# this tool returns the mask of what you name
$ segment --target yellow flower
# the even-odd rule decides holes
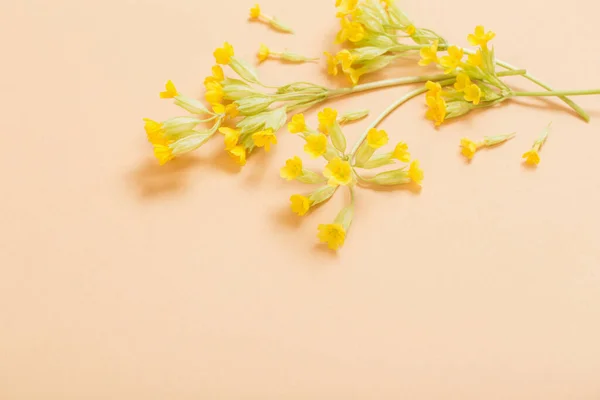
[[[307,127],[306,128],[305,118],[303,114],[297,114],[292,117],[292,118],[289,124],[288,123],[288,128],[289,132],[293,134],[305,132]]]
[[[154,154],[157,159],[158,160],[160,165],[163,165],[174,158],[171,148],[169,146],[162,144],[154,144]]]
[[[219,82],[213,81],[209,81],[205,83],[207,91],[205,94],[205,99],[211,104],[217,104],[222,103],[224,96],[223,88]]]
[[[277,144],[277,138],[272,129],[269,128],[265,130],[254,133],[252,136],[254,143],[257,147],[264,147],[266,152],[270,152],[270,146]]]
[[[428,91],[426,95],[427,97],[431,97],[438,98],[442,91],[442,89],[441,85],[437,82],[428,81],[425,86]]]
[[[437,97],[429,96],[426,97],[427,104],[429,108],[426,114],[426,118],[434,122],[436,126],[440,125],[444,122],[446,114],[446,104],[444,100],[438,95]]]
[[[472,82],[467,74],[461,72],[457,75],[456,82],[453,87],[459,92],[465,92],[467,88],[471,86]]]
[[[225,107],[225,111],[226,115],[230,118],[234,118],[238,116],[239,114],[239,112],[237,104],[233,103],[231,103]]]
[[[257,56],[258,56],[259,61],[263,62],[263,61],[267,60],[270,54],[270,50],[266,45],[262,44],[261,43],[259,51]]]
[[[416,33],[416,29],[414,25],[410,25],[405,28],[406,35],[412,36]]]
[[[224,134],[224,140],[225,148],[226,150],[230,150],[234,148],[238,143],[238,142],[240,135],[240,131],[238,130],[226,127],[220,127],[218,131]]]
[[[346,236],[346,232],[341,224],[333,223],[335,224],[320,224],[318,227],[319,232],[318,235],[319,240],[323,243],[327,243],[328,247],[332,250],[337,250],[342,247],[345,241]]]
[[[346,73],[350,73],[349,72],[354,61],[354,58],[351,53],[347,50],[343,50],[339,52],[338,52],[336,56],[335,57],[342,66],[342,70]]]
[[[537,166],[540,162],[540,156],[538,150],[534,149],[533,149],[523,154],[522,158],[525,159],[526,163],[533,166]]]
[[[337,16],[340,17],[344,16],[350,13],[355,10],[356,6],[357,6],[358,0],[336,0],[336,6],[338,10]]]
[[[467,138],[462,138],[460,144],[461,148],[462,146],[461,154],[470,160],[472,159],[474,155],[477,151],[479,147],[479,145],[475,142]]]
[[[246,164],[246,150],[243,146],[239,145],[227,150],[230,156],[238,165],[243,166]]]
[[[259,5],[260,4],[255,4],[250,10],[250,18],[253,19],[257,19],[260,17],[261,13],[261,9]]]
[[[280,169],[280,174],[281,178],[291,181],[302,175],[303,168],[302,161],[298,156],[294,157],[286,161],[286,165]]]
[[[345,17],[340,20],[341,22],[341,29],[337,36],[336,41],[340,44],[345,42],[348,40],[354,43],[358,42],[365,38],[365,30],[362,24],[355,21],[351,21]]]
[[[420,50],[421,60],[417,63],[422,66],[426,66],[432,63],[437,63],[438,61],[437,53],[438,49],[439,41],[435,40],[430,47],[425,47]]]
[[[475,28],[474,34],[469,34],[468,39],[469,43],[474,46],[480,46],[483,48],[487,48],[487,43],[495,37],[495,33],[489,30],[486,34],[484,27],[480,25]]]
[[[408,173],[410,179],[415,183],[420,185],[423,181],[424,175],[423,171],[420,169],[418,160],[414,160],[410,165]]]
[[[179,95],[179,94],[174,84],[171,80],[168,80],[165,85],[165,91],[159,93],[160,97],[161,98],[173,98]]]
[[[445,69],[445,73],[449,74],[453,72],[460,64],[464,55],[464,50],[456,46],[452,46],[448,48],[448,55],[441,58],[440,63]]]
[[[319,129],[322,132],[326,134],[330,131],[328,130],[333,126],[337,119],[338,113],[337,111],[330,108],[326,108],[318,113]]]
[[[468,56],[468,64],[474,67],[479,67],[483,65],[483,56],[482,52],[479,48],[476,53]]]
[[[311,134],[306,137],[306,144],[304,147],[305,152],[309,154],[313,158],[317,158],[321,156],[326,153],[327,149],[327,137],[321,133],[316,134]]]
[[[481,95],[481,89],[475,84],[471,84],[471,85],[467,87],[464,91],[464,96],[465,100],[471,102],[475,105],[477,105],[480,103]]]
[[[221,48],[216,49],[213,54],[218,65],[219,64],[226,65],[230,63],[232,55],[233,57],[234,55],[234,48],[227,42],[225,42],[223,47]]]
[[[384,130],[378,130],[374,128],[368,131],[367,138],[367,142],[370,147],[374,149],[378,149],[388,143],[389,138],[387,132]]]
[[[406,163],[410,161],[410,154],[408,150],[408,146],[407,144],[403,142],[399,142],[396,146],[392,154],[392,157],[402,162]]]
[[[220,65],[216,65],[212,67],[212,76],[206,79],[210,79],[217,82],[221,82],[225,79],[224,74],[222,67]]]
[[[166,144],[166,140],[162,133],[162,124],[150,119],[145,118],[145,129],[147,136],[149,142],[153,144]]]
[[[359,81],[361,76],[368,72],[368,70],[364,68],[355,69],[351,68],[350,68],[346,71],[345,71],[348,75],[353,85],[357,85]]]
[[[338,66],[339,62],[335,56],[328,52],[324,52],[325,57],[326,55],[327,68],[328,74],[333,76],[337,76],[339,72]]]
[[[309,198],[303,195],[295,194],[290,197],[291,208],[292,212],[293,212],[299,216],[303,216],[309,211],[311,206],[311,202]]]
[[[328,182],[329,186],[347,185],[351,183],[352,179],[352,168],[349,162],[336,157],[331,160],[327,165],[324,170],[323,175],[330,180]]]

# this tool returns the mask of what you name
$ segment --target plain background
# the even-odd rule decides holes
[[[263,9],[297,29],[296,36],[277,34],[263,25],[246,22],[251,1],[163,0],[7,0],[0,2],[1,81],[0,232],[0,398],[4,400],[64,399],[600,399],[600,180],[598,172],[600,97],[578,98],[594,119],[587,125],[556,101],[521,101],[478,113],[435,130],[424,118],[423,98],[405,105],[382,125],[394,140],[406,140],[426,172],[422,192],[359,190],[355,222],[344,249],[337,256],[316,244],[316,225],[331,221],[346,199],[342,195],[303,220],[289,214],[288,197],[309,188],[280,180],[277,171],[287,158],[301,153],[302,141],[281,130],[280,142],[270,154],[258,153],[241,172],[226,158],[219,138],[193,155],[159,168],[143,133],[142,117],[164,119],[180,112],[157,95],[167,79],[173,79],[183,93],[201,97],[203,79],[211,71],[213,49],[228,39],[240,55],[253,60],[260,43],[317,57],[328,48],[337,29],[332,0],[262,1]],[[593,0],[549,1],[404,0],[402,6],[420,26],[432,27],[454,42],[467,45],[466,36],[478,23],[496,31],[497,56],[525,68],[561,89],[600,88],[600,43],[597,39],[599,3]],[[288,65],[268,61],[259,70],[269,84],[286,84],[292,79],[342,86],[325,75],[322,64]],[[469,166],[459,154],[459,139],[516,131],[519,136],[499,148],[478,153]],[[408,88],[394,88],[329,104],[343,111],[368,107],[373,118]],[[554,127],[537,170],[523,168],[520,158],[550,120]],[[422,73],[411,61],[389,69],[386,77]],[[346,129],[350,142],[359,136],[368,119]],[[509,80],[520,88],[535,89],[520,79]],[[317,109],[306,115],[315,124]]]

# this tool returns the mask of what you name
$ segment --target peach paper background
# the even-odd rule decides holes
[[[344,249],[337,256],[316,245],[316,225],[332,220],[344,196],[300,221],[287,211],[289,196],[305,187],[280,181],[277,171],[286,158],[302,151],[299,139],[283,132],[273,153],[257,155],[240,174],[222,153],[220,139],[193,155],[159,169],[153,159],[142,128],[142,117],[166,118],[179,112],[169,103],[157,99],[164,81],[172,78],[183,92],[199,96],[212,63],[212,50],[228,39],[242,56],[252,58],[260,42],[313,56],[329,48],[336,28],[332,0],[262,1],[263,8],[298,29],[295,36],[277,34],[262,25],[245,22],[250,1],[164,0],[5,0],[0,3],[1,80],[0,313],[0,400],[96,399],[462,399],[600,399],[600,185],[598,157],[600,146],[600,97],[578,99],[595,119],[586,125],[556,101],[528,101],[478,113],[436,130],[424,120],[422,99],[404,106],[383,124],[394,139],[407,141],[427,172],[422,192],[360,190],[355,224]],[[499,57],[523,67],[561,89],[600,88],[599,2],[591,0],[553,1],[404,0],[403,6],[419,25],[436,29],[452,41],[466,45],[466,34],[479,22],[499,33],[495,43]],[[333,84],[318,65],[292,66],[269,62],[259,69],[266,81],[277,85],[293,79]],[[458,139],[516,131],[518,138],[497,149],[479,153],[470,166],[458,155]],[[396,88],[333,103],[340,111],[369,107],[373,117],[408,88]],[[523,168],[519,158],[551,119],[555,126],[536,171]],[[408,64],[388,70],[387,76],[424,72]],[[350,140],[358,137],[368,120],[347,128]],[[520,79],[511,80],[523,88],[534,89]],[[315,109],[307,117],[315,122]]]

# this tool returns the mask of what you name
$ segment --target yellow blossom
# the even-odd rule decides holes
[[[475,54],[470,54],[468,57],[468,64],[474,67],[479,67],[483,65],[483,56],[482,52],[479,48]]]
[[[291,181],[302,175],[303,168],[302,161],[298,156],[294,157],[286,161],[286,165],[280,169],[280,176],[284,179]]]
[[[324,170],[323,175],[330,180],[328,182],[329,186],[347,185],[351,183],[352,179],[352,168],[349,162],[341,159],[339,157],[335,157],[328,163]]]
[[[408,146],[407,144],[403,142],[399,142],[396,146],[392,154],[392,157],[402,162],[406,163],[410,161],[410,154],[408,150]]]
[[[255,4],[250,10],[250,18],[253,19],[257,19],[260,17],[261,13],[261,9],[259,5],[260,4]]]
[[[461,149],[462,147],[461,154],[464,156],[468,159],[471,160],[477,151],[479,147],[479,145],[475,142],[467,138],[462,138],[460,143]]]
[[[205,99],[211,104],[217,104],[222,103],[224,96],[223,88],[219,82],[213,81],[209,81],[204,83],[207,90],[205,94]]]
[[[374,128],[368,131],[367,138],[367,142],[370,147],[374,149],[378,149],[388,143],[389,138],[387,132],[384,130],[378,130]]]
[[[464,96],[465,100],[471,102],[475,105],[477,105],[480,103],[481,95],[481,89],[475,84],[471,84],[471,85],[464,89]]]
[[[230,156],[238,165],[243,166],[246,164],[246,150],[243,146],[239,145],[236,146],[230,149],[228,149],[228,152]]]
[[[319,129],[322,133],[328,134],[330,128],[333,126],[337,119],[338,115],[337,111],[330,108],[326,108],[318,113]]]
[[[240,135],[240,131],[238,130],[226,127],[220,127],[218,131],[224,134],[224,140],[225,148],[226,150],[230,150],[234,148],[238,143],[238,142]]]
[[[337,58],[330,53],[328,52],[323,52],[326,57],[327,66],[327,70],[328,74],[333,76],[337,76],[339,72],[338,66],[339,62]]]
[[[424,175],[423,171],[420,169],[418,160],[414,160],[410,165],[408,173],[410,179],[415,183],[420,185],[423,181]]]
[[[230,43],[226,42],[225,42],[223,47],[215,50],[214,55],[215,59],[218,65],[219,64],[226,65],[230,63],[232,55],[233,57],[234,55],[234,49]]]
[[[162,133],[162,124],[150,119],[144,118],[145,125],[145,129],[147,136],[149,142],[153,144],[166,144],[166,140]]]
[[[462,72],[457,75],[456,81],[454,85],[454,87],[458,92],[462,92],[466,91],[467,88],[471,86],[472,83],[468,75]]]
[[[217,82],[220,82],[224,80],[224,73],[222,68],[220,65],[216,65],[212,67],[212,76],[210,77],[209,78]]]
[[[445,69],[445,73],[449,74],[453,72],[460,64],[464,55],[464,50],[456,46],[452,46],[447,49],[448,55],[441,58],[440,63]]]
[[[154,154],[157,159],[158,160],[160,165],[163,165],[174,158],[171,148],[167,145],[163,144],[154,144]]]
[[[523,154],[522,158],[525,159],[525,163],[532,166],[537,166],[540,162],[540,157],[539,153],[537,149],[532,149]]]
[[[362,24],[355,21],[351,21],[345,17],[340,20],[341,22],[341,29],[338,34],[336,40],[340,44],[345,42],[348,40],[354,43],[358,42],[365,38],[365,30]]]
[[[355,68],[350,68],[345,72],[347,73],[349,78],[353,85],[357,85],[359,81],[361,76],[368,72],[368,70],[364,68],[354,69]]]
[[[436,63],[439,61],[437,54],[439,42],[438,40],[435,40],[430,47],[421,48],[420,53],[421,59],[418,64],[422,66],[426,66],[432,63]]]
[[[342,247],[345,241],[346,236],[346,232],[344,228],[341,224],[333,223],[335,224],[320,224],[318,227],[319,232],[318,235],[319,240],[323,243],[327,243],[328,247],[332,250],[337,250]]]
[[[335,57],[340,64],[341,62],[342,69],[345,73],[349,73],[349,72],[354,61],[354,58],[350,52],[351,51],[345,50],[341,50],[343,51],[338,52],[336,56]]]
[[[426,97],[427,104],[429,108],[426,114],[426,118],[434,122],[436,126],[440,125],[444,122],[446,114],[446,104],[443,98],[438,95],[437,97],[429,96]]]
[[[354,11],[355,10],[358,3],[358,0],[336,0],[336,6],[338,9],[337,17],[342,17]]]
[[[311,134],[306,137],[306,144],[304,147],[305,152],[309,154],[313,158],[317,158],[321,156],[326,153],[327,149],[327,137],[321,133],[316,134]]]
[[[405,28],[406,35],[412,36],[416,33],[416,29],[414,25],[410,25]]]
[[[483,26],[480,25],[475,28],[474,34],[469,34],[468,39],[469,43],[474,46],[480,46],[483,48],[487,48],[487,44],[495,37],[495,33],[491,31],[486,32]]]
[[[300,113],[293,116],[289,124],[288,123],[288,128],[289,132],[293,134],[305,132],[307,128],[304,115]]]
[[[297,194],[295,194],[290,197],[290,204],[292,212],[293,212],[299,216],[303,216],[309,211],[311,206],[311,202],[309,198],[305,196]]]
[[[257,54],[259,61],[263,62],[263,61],[267,60],[270,54],[270,50],[266,45],[262,44],[261,43],[260,48],[258,54]]]
[[[426,95],[427,97],[431,97],[438,98],[442,91],[442,89],[441,85],[437,82],[428,81],[425,86],[428,91]]]
[[[179,95],[179,94],[174,84],[171,80],[168,80],[165,85],[165,91],[161,92],[160,93],[160,98],[173,98]]]
[[[225,111],[226,115],[230,118],[234,118],[238,116],[239,114],[239,112],[238,107],[236,103],[231,103],[225,107]]]
[[[269,128],[265,130],[254,133],[252,136],[254,143],[257,147],[264,147],[266,152],[270,152],[270,146],[277,144],[277,138],[272,129]]]

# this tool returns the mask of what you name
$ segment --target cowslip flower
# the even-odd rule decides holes
[[[222,48],[217,48],[213,54],[217,63],[223,65],[228,65],[231,61],[231,59],[234,55],[234,49],[232,45],[227,42],[225,42]]]
[[[145,125],[145,129],[147,136],[148,141],[153,144],[166,144],[166,139],[163,134],[162,129],[162,124],[156,121],[146,118],[144,118]]]
[[[485,49],[489,41],[490,41],[495,37],[495,33],[491,31],[486,32],[483,26],[480,25],[475,28],[474,34],[469,34],[467,38],[470,44],[474,46],[480,46]]]
[[[223,70],[221,66],[220,65],[216,65],[211,68],[212,75],[207,77],[204,82],[205,86],[206,86],[208,82],[215,82],[219,83],[223,81],[225,78]]]
[[[464,92],[467,88],[471,86],[472,83],[470,77],[466,74],[462,72],[457,75],[457,76],[455,84],[454,83],[454,88],[459,92]]]
[[[442,87],[441,86],[438,82],[428,81],[425,86],[428,91],[426,95],[426,97],[431,97],[438,98],[442,91]]]
[[[440,126],[444,122],[446,115],[446,109],[447,105],[443,98],[439,95],[435,97],[433,96],[427,96],[426,99],[428,110],[426,113],[426,118],[434,122],[436,126]]]
[[[370,147],[374,149],[378,149],[388,143],[389,138],[387,132],[384,130],[378,130],[374,128],[370,129],[367,135],[367,142]]]
[[[452,46],[447,49],[448,55],[441,58],[440,63],[445,70],[445,73],[449,74],[453,72],[461,63],[464,55],[464,50],[456,46]]]
[[[260,18],[261,14],[261,9],[259,4],[255,4],[250,10],[250,18],[252,19],[256,19]]]
[[[288,124],[288,128],[289,132],[293,134],[305,132],[307,128],[304,115],[300,113],[293,116]]]
[[[471,160],[477,151],[480,147],[480,144],[473,141],[467,138],[462,138],[460,144],[461,148],[461,154],[467,158],[467,159]]]
[[[439,44],[439,40],[435,40],[430,47],[421,48],[420,52],[421,60],[417,63],[422,66],[426,66],[432,63],[438,63],[439,60],[437,54]]]
[[[285,166],[280,169],[280,177],[289,181],[293,180],[297,178],[302,175],[303,169],[303,165],[302,161],[297,155],[292,158],[287,160]]]
[[[346,235],[346,231],[342,225],[338,223],[331,224],[320,224],[318,227],[318,238],[322,243],[326,243],[331,250],[337,250],[342,247],[345,241]]]
[[[254,144],[258,147],[264,147],[266,152],[270,152],[270,146],[277,144],[277,138],[272,129],[265,129],[267,130],[260,131],[253,134],[252,137]]]
[[[405,28],[405,33],[410,36],[412,36],[416,33],[416,29],[414,25],[410,25]]]
[[[243,166],[246,164],[246,150],[243,146],[239,145],[238,145],[228,150],[228,152],[230,156],[238,165]]]
[[[549,134],[550,124],[541,135],[534,143],[532,149],[523,154],[522,158],[525,159],[525,163],[531,166],[537,166],[540,162],[540,157],[539,153],[542,147],[545,143]]]
[[[173,98],[179,95],[179,94],[174,84],[171,80],[168,80],[165,85],[165,91],[159,93],[160,98],[168,99]]]
[[[215,81],[209,81],[205,83],[206,90],[205,95],[206,101],[211,104],[222,104],[224,97],[224,93],[223,88],[221,84]]]
[[[471,102],[475,105],[479,105],[482,93],[480,88],[475,84],[472,84],[464,89],[464,96],[465,100]]]
[[[266,45],[262,44],[261,43],[257,56],[260,62],[262,62],[268,59],[270,54],[270,50]]]
[[[475,54],[469,54],[467,63],[472,66],[475,67],[479,67],[483,65],[483,56],[482,52],[479,48]]]
[[[355,60],[352,54],[347,50],[341,50],[341,51],[337,53],[335,57],[337,61],[341,64],[342,68],[342,70],[346,73],[350,73],[352,64]]]
[[[351,21],[347,18],[342,18],[340,21],[341,25],[341,29],[336,38],[336,43],[341,44],[348,40],[354,43],[358,42],[364,39],[366,34],[363,25],[360,23],[355,21]]]
[[[311,200],[307,197],[303,195],[295,194],[290,197],[290,204],[292,212],[293,212],[299,216],[304,216],[310,210],[311,204]]]
[[[493,136],[486,136],[481,142],[476,142],[468,138],[462,138],[460,142],[461,154],[469,160],[471,160],[479,149],[486,147],[492,147],[507,141],[515,136],[515,133],[506,134]]]
[[[328,184],[331,186],[347,185],[351,183],[352,179],[352,168],[349,162],[341,159],[339,157],[335,157],[328,163],[323,172],[324,176],[329,179]]]
[[[321,133],[316,134],[311,134],[306,137],[306,144],[304,147],[305,152],[313,158],[317,158],[321,156],[327,152],[327,137]]]
[[[415,160],[410,164],[408,173],[410,180],[419,185],[421,184],[424,178],[424,174],[422,169],[420,169],[419,162],[418,160]]]
[[[322,132],[326,134],[328,133],[330,128],[333,126],[337,119],[338,113],[337,111],[330,108],[326,108],[318,113],[319,129]]]
[[[391,156],[399,161],[407,163],[410,162],[410,154],[408,150],[408,146],[407,144],[403,142],[399,142],[396,146]]]
[[[173,159],[174,157],[172,150],[168,145],[162,144],[154,144],[154,154],[156,158],[161,166],[165,164],[169,161]]]
[[[328,52],[323,52],[326,57],[327,67],[327,71],[329,75],[333,76],[337,76],[339,72],[338,66],[339,62],[337,58],[335,56]]]
[[[216,114],[223,115],[229,118],[234,118],[238,116],[239,112],[237,104],[233,103],[226,105],[216,103],[212,105],[213,111]]]
[[[336,0],[336,2],[335,6],[337,7],[338,11],[336,15],[338,17],[343,17],[348,14],[352,13],[355,10],[358,3],[358,0]]]
[[[223,134],[224,134],[224,142],[225,148],[226,150],[230,150],[237,146],[239,138],[240,138],[240,132],[239,130],[226,127],[221,127],[217,130]]]

